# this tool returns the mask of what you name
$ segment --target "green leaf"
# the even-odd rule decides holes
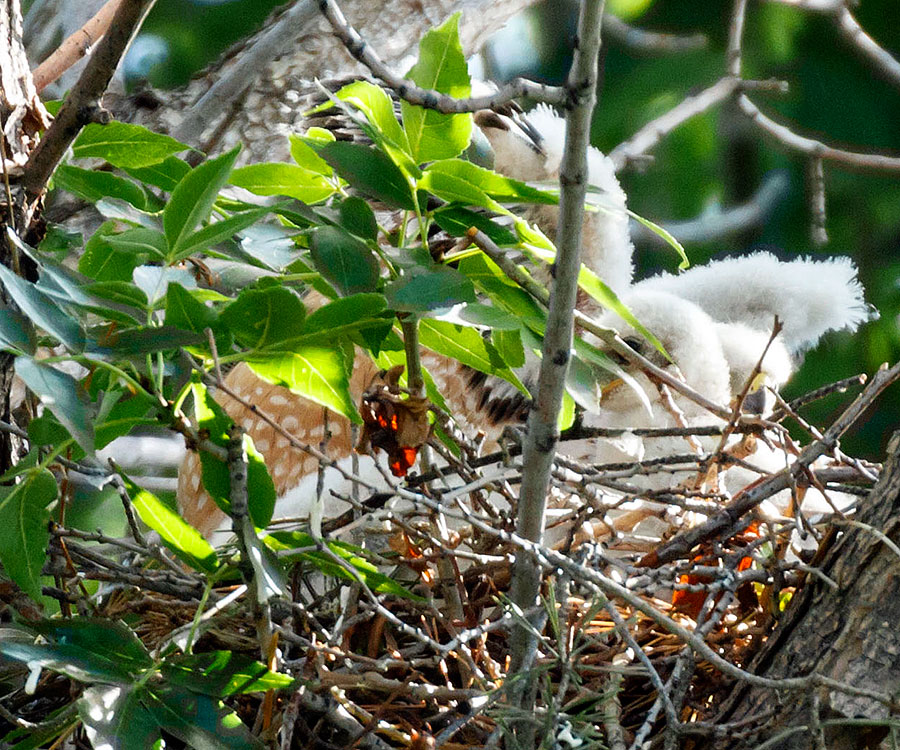
[[[564,390],[561,408],[558,414],[557,426],[559,431],[562,432],[568,429],[574,424],[575,418],[575,402],[570,394]]]
[[[93,686],[86,689],[77,703],[79,714],[93,748],[108,748],[112,750],[154,750],[161,739],[160,725],[141,698],[149,694],[143,685],[129,686],[117,685],[113,686]]]
[[[124,281],[111,281],[107,282],[99,282],[85,286],[85,291],[94,297],[105,299],[125,305],[129,305],[142,310],[146,310],[149,304],[146,294],[133,283]]]
[[[492,333],[502,330],[507,331],[518,331],[522,321],[500,308],[475,302],[465,305],[459,312],[460,318],[474,325],[483,326],[493,329]]]
[[[496,328],[492,330],[491,339],[503,359],[510,368],[518,368],[524,366],[526,361],[524,349],[522,342],[520,330],[505,330]]]
[[[98,354],[114,353],[123,357],[168,351],[182,347],[202,345],[206,341],[206,337],[197,333],[167,326],[144,326],[136,328],[116,330],[101,338],[90,350]]]
[[[241,147],[237,147],[217,158],[208,160],[195,168],[179,182],[172,192],[171,197],[163,213],[163,225],[169,248],[169,254],[173,257],[177,257],[181,251],[185,242],[193,233],[195,228],[209,217],[210,212],[219,192],[226,184]]]
[[[105,242],[118,251],[135,255],[141,262],[145,262],[144,255],[161,260],[166,257],[167,247],[165,235],[158,230],[141,227],[137,227],[118,234],[104,235]],[[99,280],[113,280],[111,279],[101,279],[95,276]]]
[[[125,167],[124,171],[132,177],[145,184],[154,186],[170,193],[175,187],[191,170],[190,164],[179,158],[174,156],[170,156],[158,163],[144,167]]]
[[[340,176],[352,186],[368,196],[382,201],[392,207],[409,210],[416,208],[407,178],[395,163],[384,153],[362,144],[336,141],[319,148],[319,155],[335,169]]]
[[[448,266],[436,265],[431,267],[414,266],[404,272],[402,276],[386,285],[385,294],[391,307],[397,310],[415,312],[426,312],[441,308],[447,308],[460,303],[475,303],[475,292],[472,282],[456,270]]]
[[[441,26],[426,33],[419,45],[419,59],[406,76],[422,88],[435,90],[456,97],[468,97],[471,91],[470,81],[466,61],[458,36],[458,23],[460,14],[456,13]],[[472,114],[447,115],[403,102],[401,104],[402,119],[412,155],[418,163],[458,156],[468,145],[472,131]]]
[[[270,208],[264,207],[236,213],[225,219],[211,223],[191,235],[184,240],[179,251],[169,257],[169,263],[175,263],[195,253],[203,251],[212,246],[229,239],[235,234],[258,222],[264,216],[269,213]]]
[[[446,201],[460,203],[465,205],[482,207],[501,214],[506,214],[510,212],[487,195],[484,191],[474,184],[465,179],[439,171],[430,171],[426,169],[422,178],[419,182],[420,188],[431,192]]]
[[[183,655],[168,659],[162,665],[161,672],[169,682],[209,696],[221,698],[234,695],[273,690],[285,689],[295,684],[296,680],[288,675],[272,672],[262,663],[245,654],[234,653],[230,651],[214,651],[200,654]]]
[[[179,284],[171,283],[167,287],[165,310],[165,323],[174,327],[203,334],[206,328],[214,326],[218,317],[216,311],[200,302]]]
[[[335,98],[352,104],[362,111],[369,122],[385,137],[398,147],[408,152],[410,147],[406,136],[395,114],[393,101],[383,89],[369,81],[357,80],[343,87],[335,94]]]
[[[679,266],[679,270],[686,270],[690,265],[686,252],[681,244],[668,230],[641,216],[631,211],[626,209],[627,214],[636,220],[652,232],[656,234],[660,237],[671,247],[676,251],[681,259]]]
[[[28,281],[16,275],[0,263],[0,279],[13,300],[24,314],[35,324],[56,338],[71,351],[76,352],[83,349],[85,341],[84,333],[78,323],[68,314],[62,311],[51,298],[44,294]]]
[[[147,260],[147,249],[145,245],[138,247],[126,245],[125,251],[114,246],[110,241],[117,226],[117,222],[109,221],[101,225],[88,241],[78,264],[78,272],[98,281],[131,281],[133,269]],[[141,228],[125,231],[124,235],[138,234],[142,239],[147,235],[159,234],[152,230]]]
[[[250,436],[244,434],[244,444],[248,460],[247,484],[248,488],[248,509],[251,520],[257,528],[266,528],[274,511],[276,492],[262,455],[257,451]],[[196,421],[200,430],[206,432],[213,443],[222,447],[227,447],[228,434],[232,421],[202,383],[196,381],[191,384]],[[206,451],[200,451],[203,487],[224,512],[230,513],[231,493],[231,479],[226,463]]]
[[[434,212],[433,217],[436,223],[445,231],[452,236],[457,237],[465,236],[470,228],[474,226],[482,231],[499,246],[518,245],[518,239],[513,233],[487,216],[456,205],[452,205],[439,208]]]
[[[224,309],[221,315],[221,322],[230,329],[236,340],[244,346],[253,349],[271,348],[284,342],[302,335],[306,310],[300,298],[292,291],[280,285],[272,285],[264,288],[244,289],[236,300]]]
[[[493,304],[528,324],[534,321],[543,321],[546,317],[545,312],[526,292],[510,281],[499,267],[482,253],[462,259],[458,266],[459,271],[471,279],[478,289],[489,296]]]
[[[171,155],[191,148],[168,136],[153,132],[141,126],[115,121],[105,125],[89,124],[83,129],[73,144],[73,153],[76,158],[100,158],[119,168],[140,168],[158,164]]]
[[[41,644],[9,639],[0,639],[0,654],[25,663],[33,663],[44,668],[66,675],[80,682],[130,685],[134,680],[134,674],[127,668],[128,664],[116,660],[115,656],[67,643],[57,643]]]
[[[357,294],[335,300],[321,307],[310,314],[306,321],[304,329],[304,336],[321,332],[336,338],[351,330],[357,330],[361,324],[368,320],[385,320],[383,315],[388,307],[384,295],[371,293],[369,294]]]
[[[0,348],[19,353],[26,353],[33,354],[35,350],[35,333],[29,321],[18,313],[10,309],[0,309]]]
[[[524,394],[530,395],[518,378],[508,367],[493,345],[484,339],[476,329],[437,320],[425,319],[420,322],[419,329],[420,342],[424,346],[440,354],[451,357],[462,363],[482,372],[500,377],[514,385]]]
[[[197,530],[184,521],[180,516],[163,503],[153,494],[137,485],[126,476],[122,476],[133,506],[144,523],[159,534],[163,544],[181,560],[196,570],[212,573],[219,567],[215,551]]]
[[[95,425],[95,447],[98,451],[117,438],[129,434],[133,428],[139,425],[159,425],[158,420],[155,416],[155,410],[148,418],[147,413],[155,406],[152,400],[141,392],[128,398],[120,398]],[[124,395],[120,390],[119,395]]]
[[[267,382],[283,386],[298,394],[349,418],[353,422],[360,423],[361,419],[349,390],[349,380],[342,350],[315,346],[306,346],[290,352],[275,352],[270,355],[249,357],[246,362],[257,375]]]
[[[379,263],[372,250],[368,245],[341,228],[332,226],[322,226],[310,231],[310,253],[316,269],[344,295],[374,291],[379,278]]]
[[[337,541],[326,541],[327,546],[332,553],[346,561],[364,583],[375,593],[392,595],[415,601],[422,601],[422,599],[389,577],[379,572],[376,566],[365,558],[366,550],[349,543]],[[317,550],[312,550],[280,556],[282,560],[306,560],[326,575],[351,581],[357,580],[353,574],[325,553]],[[309,534],[295,531],[277,531],[268,535],[265,540],[268,546],[279,552],[315,547],[317,542]]]
[[[87,397],[73,377],[52,367],[27,356],[20,356],[15,359],[15,371],[26,385],[57,418],[66,428],[79,445],[89,454],[94,451],[94,438],[92,424],[87,407]]]
[[[270,162],[245,166],[234,170],[229,179],[230,184],[243,188],[257,195],[266,196],[277,195],[291,197],[309,204],[317,203],[331,196],[335,191],[335,186],[327,180],[323,174],[297,165]]]
[[[33,600],[40,601],[41,591],[41,570],[47,559],[46,549],[49,542],[49,525],[50,515],[47,507],[58,495],[57,481],[49,471],[44,470],[29,475],[24,483],[11,487],[3,487],[0,491],[0,528],[4,529],[0,537],[0,562],[8,575]]]
[[[289,137],[291,155],[297,165],[305,169],[322,175],[329,178],[333,176],[333,170],[330,165],[319,157],[313,147],[308,144],[304,138],[294,134],[290,134]],[[334,141],[333,136],[328,141]],[[330,134],[330,131],[323,131]],[[314,128],[311,130],[318,130]]]
[[[61,620],[49,619],[28,622],[27,627],[43,636],[52,643],[72,645],[114,660],[119,664],[135,671],[150,668],[153,664],[152,657],[133,631],[122,622],[104,618],[79,617]]]
[[[376,240],[378,230],[377,221],[374,213],[366,201],[356,196],[350,196],[341,201],[339,208],[339,216],[341,225],[348,231],[358,237],[369,240]]]
[[[109,172],[87,170],[62,163],[55,171],[53,177],[55,187],[64,190],[92,203],[106,197],[116,198],[127,202],[139,209],[145,209],[147,204],[147,197],[143,190],[131,181]]]
[[[492,198],[501,201],[520,203],[534,203],[552,205],[558,204],[559,198],[556,193],[531,187],[525,183],[502,175],[467,161],[455,158],[432,162],[424,173],[442,174],[463,180],[475,186]]]
[[[236,714],[214,698],[196,693],[187,689],[173,686],[154,689],[146,704],[155,721],[166,731],[174,735],[194,750],[264,750],[265,745],[249,731]]]

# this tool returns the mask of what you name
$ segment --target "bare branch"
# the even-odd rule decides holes
[[[571,103],[566,119],[566,137],[560,172],[560,213],[556,242],[558,250],[554,266],[554,283],[550,301],[536,399],[529,414],[524,449],[524,468],[517,515],[517,531],[523,538],[540,543],[544,530],[547,493],[559,433],[557,423],[572,346],[574,328],[573,319],[581,260],[581,238],[587,183],[587,149],[589,144],[590,124],[595,102],[603,0],[583,0],[578,27],[578,42],[566,86]],[[540,588],[541,570],[537,560],[520,552],[516,557],[511,588],[511,600],[524,612],[534,605]],[[517,623],[510,636],[511,674],[522,674],[530,669],[535,654],[536,638],[531,628]],[[513,681],[512,702],[528,710],[523,681]],[[522,737],[525,747],[534,745],[534,735]]]
[[[105,91],[135,31],[155,0],[124,0],[116,13],[109,30],[97,47],[74,88],[67,97],[56,118],[30,157],[26,166],[23,181],[27,193],[32,200],[42,194],[55,168],[84,125],[97,120],[100,112],[100,99]]]
[[[872,39],[865,31],[847,8],[845,3],[841,3],[841,7],[834,17],[836,26],[838,30],[846,41],[850,43],[861,55],[873,65],[876,70],[895,86],[900,87],[900,62]]]
[[[808,175],[809,182],[808,186],[811,218],[810,235],[812,244],[819,247],[823,246],[828,243],[825,183],[823,160],[819,158],[813,158],[809,164]]]
[[[453,113],[472,112],[483,109],[494,109],[516,98],[527,97],[549,104],[561,106],[567,101],[565,89],[545,85],[524,79],[516,79],[505,85],[496,92],[486,96],[458,99],[433,90],[422,89],[393,72],[344,17],[335,0],[317,0],[319,8],[346,49],[354,58],[366,66],[378,78],[401,98],[410,103],[448,114]]]
[[[736,92],[752,89],[774,90],[784,94],[787,90],[787,84],[777,81],[745,81],[730,75],[722,78],[714,84],[697,94],[688,97],[664,114],[645,125],[629,139],[616,146],[609,154],[617,172],[636,159],[645,155],[655,147],[663,138],[685,122],[733,96]]]
[[[707,48],[709,39],[702,33],[684,35],[656,32],[638,28],[632,26],[613,14],[605,14],[603,21],[604,28],[610,37],[635,52],[655,54],[666,54],[686,52]]]
[[[123,0],[109,0],[99,11],[78,30],[71,35],[48,57],[40,64],[33,74],[35,86],[39,93],[56,80],[66,71],[90,52],[92,48],[108,29]]]

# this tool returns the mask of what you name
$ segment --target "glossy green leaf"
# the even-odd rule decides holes
[[[84,251],[78,262],[78,270],[87,277],[100,281],[131,281],[133,269],[147,261],[149,248],[142,244],[139,248],[128,244],[124,250],[111,245],[110,240],[116,230],[117,222],[109,221],[100,226],[87,242]],[[126,235],[135,232],[139,234],[146,244],[146,235],[154,235],[154,230],[136,228],[125,232]]]
[[[278,285],[273,285],[262,288],[245,289],[234,302],[224,309],[221,315],[222,323],[227,326],[238,342],[250,349],[272,348],[286,341],[299,337],[303,333],[306,309],[299,297],[288,288]]]
[[[316,269],[342,293],[346,295],[374,291],[379,278],[379,263],[372,250],[368,245],[341,228],[332,226],[321,226],[310,232],[310,253]]]
[[[154,403],[147,397],[140,392],[129,397],[121,398],[104,414],[102,418],[98,416],[95,426],[95,448],[99,451],[115,439],[128,434],[138,425],[158,425],[159,422],[155,415]]]
[[[203,334],[206,328],[214,326],[218,317],[216,311],[199,301],[179,284],[171,283],[167,287],[165,310],[165,323],[174,327]]]
[[[92,453],[94,449],[94,438],[92,424],[88,411],[86,395],[72,376],[27,356],[20,356],[15,359],[15,371],[26,385],[57,418],[66,428],[79,445],[88,453]]]
[[[0,310],[0,348],[15,352],[33,354],[35,350],[35,333],[28,320],[18,313],[8,308]]]
[[[384,153],[362,144],[336,141],[319,148],[319,155],[335,169],[339,175],[353,187],[369,197],[375,198],[395,208],[413,210],[415,206],[407,179],[398,166]]]
[[[437,320],[425,319],[420,322],[419,329],[420,343],[427,348],[455,359],[462,363],[482,372],[500,377],[514,385],[527,396],[529,394],[518,378],[508,367],[493,345],[484,339],[477,329]]]
[[[481,230],[494,242],[501,247],[518,244],[518,240],[515,234],[484,214],[475,212],[460,206],[453,205],[439,208],[434,212],[433,217],[436,223],[445,231],[452,236],[459,237],[465,236],[471,227],[475,227]]]
[[[385,285],[385,295],[390,306],[396,310],[415,312],[426,312],[441,308],[447,308],[460,303],[475,303],[475,292],[472,282],[456,270],[447,266],[436,265],[429,268],[414,266],[407,270],[399,278]]]
[[[491,331],[491,339],[503,359],[510,368],[518,368],[524,366],[526,361],[520,330],[498,329],[496,328]]]
[[[67,619],[49,619],[28,623],[27,627],[43,636],[52,643],[66,644],[76,646],[114,660],[132,670],[146,669],[153,665],[152,657],[133,631],[122,622],[104,618],[80,617]]]
[[[160,726],[141,698],[149,693],[143,685],[130,686],[116,685],[112,686],[93,686],[86,689],[77,703],[79,713],[89,740],[94,748],[108,748],[112,750],[155,750],[161,738]]]
[[[66,164],[61,164],[55,171],[53,177],[55,187],[64,190],[92,203],[106,197],[116,198],[127,202],[139,209],[147,208],[147,196],[139,186],[129,180],[108,172],[83,169]]]
[[[304,336],[321,332],[336,338],[351,330],[358,329],[359,325],[367,320],[379,319],[383,320],[382,314],[387,310],[387,302],[382,294],[357,294],[335,300],[312,312],[307,319],[304,329]]]
[[[158,163],[142,167],[125,167],[124,171],[132,177],[145,184],[154,186],[170,193],[175,187],[191,170],[190,165],[182,159],[174,156],[170,156]]]
[[[475,325],[491,328],[495,334],[499,330],[512,330],[517,331],[521,325],[521,321],[517,318],[500,308],[475,302],[466,305],[460,309],[459,314],[461,319]]]
[[[684,249],[680,242],[667,230],[663,227],[631,211],[627,211],[628,215],[633,218],[662,239],[677,252],[680,258],[679,269],[684,270],[690,266],[690,262]]]
[[[134,674],[129,663],[117,660],[115,654],[105,654],[101,651],[69,643],[38,643],[8,639],[0,639],[0,654],[25,663],[33,663],[42,667],[68,676],[80,682],[128,685],[134,682]]]
[[[350,543],[338,541],[327,541],[329,551],[343,560],[352,568],[355,574],[334,560],[326,553],[308,549],[316,546],[316,542],[311,535],[297,531],[276,531],[266,537],[266,544],[277,552],[285,553],[280,558],[284,560],[303,560],[310,563],[324,574],[345,580],[355,581],[357,576],[375,593],[392,595],[415,601],[423,601],[420,597],[388,576],[380,573],[375,565],[367,559],[365,550]],[[309,550],[289,555],[290,550]]]
[[[179,515],[164,504],[152,493],[140,487],[123,475],[123,479],[133,506],[144,523],[159,534],[163,544],[181,560],[193,568],[212,574],[219,566],[215,551],[199,532],[182,519]]]
[[[117,303],[131,306],[143,310],[148,307],[148,300],[146,294],[139,288],[132,283],[123,281],[110,281],[108,282],[99,282],[85,286],[85,290],[93,297],[110,300]]]
[[[139,258],[146,256],[161,260],[165,258],[167,250],[165,235],[156,229],[137,227],[118,234],[104,235],[105,242],[115,249],[121,252],[133,254]],[[97,277],[93,276],[99,280],[106,280]]]
[[[219,192],[227,182],[241,147],[237,146],[229,152],[200,164],[184,177],[174,189],[163,213],[163,225],[169,248],[169,254],[176,258],[181,252],[187,239],[191,236],[198,225],[207,219]]]
[[[91,347],[92,351],[103,353],[113,351],[120,356],[132,356],[171,350],[189,346],[203,345],[207,338],[201,334],[168,326],[143,326],[129,329],[119,329],[106,333]]]
[[[267,356],[253,356],[247,359],[247,363],[256,374],[267,382],[283,386],[296,393],[349,418],[352,422],[360,423],[361,419],[358,413],[356,404],[349,391],[349,380],[342,352],[338,349],[315,346],[306,346],[290,352],[275,352]]]
[[[58,495],[57,482],[51,473],[45,470],[28,475],[26,481],[12,487],[3,486],[0,492],[0,528],[4,529],[0,537],[0,561],[5,571],[22,590],[35,601],[39,601],[41,592],[41,570],[47,559],[46,549],[49,542],[49,525],[50,515],[47,507]]]
[[[266,196],[280,195],[290,197],[310,204],[320,202],[335,193],[335,187],[321,173],[297,165],[273,162],[245,166],[234,170],[229,179],[230,184],[243,188],[257,195]]]
[[[420,188],[431,192],[446,201],[460,203],[465,205],[481,207],[499,213],[509,213],[508,209],[506,209],[490,197],[476,185],[465,179],[439,171],[430,171],[426,169],[422,178],[419,182]]]
[[[333,177],[333,169],[329,164],[319,157],[313,147],[308,144],[304,138],[292,133],[289,137],[291,155],[297,165],[307,170],[329,177]],[[333,134],[329,141],[334,141]]]
[[[184,688],[169,685],[163,688],[154,688],[146,705],[156,722],[166,731],[174,735],[194,750],[263,750],[266,746],[248,730],[236,714],[222,704],[218,699],[200,694]]]
[[[378,231],[377,221],[373,211],[367,202],[356,196],[350,196],[342,200],[339,206],[339,218],[342,227],[358,237],[369,240],[376,240]]]
[[[409,146],[406,136],[395,114],[393,100],[382,88],[368,81],[362,80],[357,80],[343,87],[335,94],[335,98],[352,104],[362,111],[370,123],[382,134],[400,148],[409,151]]]
[[[459,13],[456,13],[438,28],[428,31],[419,44],[419,59],[406,76],[422,88],[431,89],[456,97],[468,97],[471,89],[467,65],[458,36]],[[404,101],[401,105],[403,123],[413,157],[419,163],[458,156],[468,145],[473,126],[471,113],[446,115],[409,104]]]
[[[432,162],[425,171],[426,174],[442,174],[460,179],[478,188],[490,197],[499,201],[556,205],[559,199],[557,193],[538,189],[465,160],[453,158]]]
[[[190,149],[190,147],[168,136],[150,131],[142,126],[115,121],[105,125],[89,124],[81,132],[73,144],[73,153],[76,158],[100,158],[119,168],[141,168],[160,163],[173,154]]]
[[[209,696],[222,698],[234,695],[284,689],[296,684],[296,680],[288,675],[272,672],[262,663],[245,654],[236,653],[229,651],[213,651],[199,654],[183,655],[168,659],[162,665],[162,673],[169,682]]]
[[[213,222],[194,233],[185,239],[181,245],[180,249],[169,257],[169,263],[175,263],[193,254],[204,251],[213,246],[232,238],[235,234],[249,227],[257,222],[271,210],[267,208],[259,208],[233,214],[225,219]]]
[[[78,323],[68,314],[62,311],[53,300],[36,288],[35,285],[16,275],[0,263],[0,279],[8,292],[21,311],[36,325],[55,337],[71,351],[76,352],[83,349],[85,341],[84,333]]]

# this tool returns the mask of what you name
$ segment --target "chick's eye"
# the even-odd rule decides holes
[[[622,339],[626,344],[637,353],[641,355],[645,355],[645,342],[642,338],[635,336],[629,336]]]

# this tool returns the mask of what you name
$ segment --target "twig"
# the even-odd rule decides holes
[[[155,0],[122,0],[108,31],[100,41],[77,82],[65,100],[56,118],[29,158],[24,171],[23,182],[29,199],[33,201],[42,194],[54,170],[66,151],[84,126],[89,123],[108,121],[110,114],[101,108],[100,101],[138,25]]]
[[[123,0],[108,0],[100,10],[78,30],[72,34],[52,53],[40,64],[33,74],[35,87],[38,93],[57,80],[62,74],[90,52],[92,48],[108,29]]]
[[[566,86],[571,105],[567,112],[565,145],[560,170],[560,203],[553,291],[550,300],[535,402],[529,414],[523,454],[524,465],[516,525],[518,535],[539,543],[543,536],[548,487],[559,434],[557,424],[574,333],[573,316],[581,264],[581,238],[587,183],[587,152],[591,119],[596,99],[597,71],[604,0],[583,0],[578,27],[578,42]],[[541,570],[535,559],[518,552],[515,561],[509,599],[523,612],[534,606],[540,588]],[[536,649],[535,627],[541,620],[528,619],[529,627],[517,622],[510,635],[510,675],[522,677],[531,669]],[[524,679],[512,679],[510,698],[512,704],[529,712]],[[533,732],[523,723],[521,740],[526,749],[534,745]]]
[[[698,544],[736,525],[742,517],[764,499],[790,486],[791,476],[795,477],[808,469],[817,458],[829,452],[835,447],[840,436],[856,422],[885,388],[900,377],[900,363],[889,369],[884,366],[880,369],[867,387],[823,435],[822,439],[812,443],[804,449],[791,467],[783,470],[741,492],[719,512],[709,517],[705,522],[677,535],[644,558],[640,564],[654,567],[684,556]]]
[[[787,90],[787,84],[779,81],[744,81],[734,75],[727,75],[697,94],[688,96],[677,105],[659,117],[646,124],[630,138],[616,146],[609,154],[617,172],[625,167],[631,162],[645,156],[666,136],[683,123],[728,99],[738,92],[750,89],[773,90],[784,94]]]
[[[706,48],[708,44],[708,38],[703,33],[697,33],[684,35],[656,32],[631,26],[617,16],[608,13],[604,15],[603,26],[608,36],[635,52],[657,54],[667,54],[693,51]]]
[[[893,85],[900,87],[900,62],[874,41],[864,30],[852,14],[847,6],[846,0],[840,4],[840,10],[833,16],[836,27],[845,40],[849,43],[867,60],[872,64],[875,69]]]
[[[813,245],[819,247],[823,246],[828,243],[825,182],[823,159],[814,157],[810,160],[808,170],[808,183],[811,221],[810,232],[810,238]]]
[[[546,85],[519,78],[504,85],[496,92],[486,96],[457,99],[434,90],[422,89],[393,72],[350,24],[345,18],[335,0],[316,0],[319,9],[347,50],[353,57],[367,67],[378,78],[402,99],[412,104],[435,110],[446,114],[472,112],[483,109],[495,109],[515,99],[525,97],[556,106],[565,105],[568,95],[565,89]]]

